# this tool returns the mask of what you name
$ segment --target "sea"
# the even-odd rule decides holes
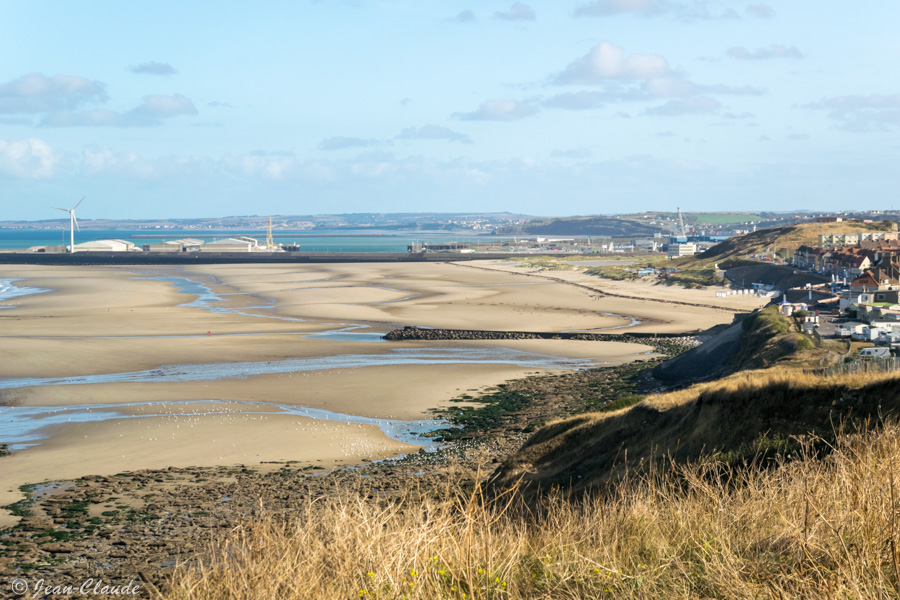
[[[479,236],[466,233],[393,231],[349,233],[345,231],[320,231],[313,233],[306,231],[272,231],[275,244],[299,245],[302,252],[406,253],[410,245],[425,243],[434,244],[457,242],[488,246],[492,246],[505,239],[514,239],[488,235]],[[265,243],[266,233],[258,230],[183,230],[167,229],[162,231],[144,230],[86,230],[76,231],[75,238],[76,245],[83,242],[105,239],[119,239],[133,242],[137,248],[143,245],[185,238],[194,238],[207,242],[235,236],[247,236],[257,239],[261,245]],[[69,230],[27,229],[0,229],[0,250],[15,250],[38,246],[69,245]]]

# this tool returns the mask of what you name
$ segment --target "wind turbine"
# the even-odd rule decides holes
[[[75,209],[82,203],[86,196],[83,196],[73,208],[69,209],[54,207],[53,208],[69,213],[70,217],[70,253],[74,253],[74,232],[77,227],[80,232],[80,227],[78,227],[77,220],[75,214]]]

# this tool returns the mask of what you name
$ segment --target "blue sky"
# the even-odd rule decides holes
[[[602,214],[681,208],[685,211],[890,209],[900,188],[900,34],[900,2],[868,2],[684,0],[607,0],[500,2],[328,0],[285,2],[89,2],[0,0],[0,220],[58,218],[51,206],[73,204],[86,194],[80,218],[130,218],[414,211],[509,211],[540,215]]]

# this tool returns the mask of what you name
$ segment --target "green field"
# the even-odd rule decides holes
[[[726,224],[752,221],[754,222],[763,221],[761,217],[755,214],[739,213],[701,213],[690,216],[695,217],[698,223],[713,224]]]

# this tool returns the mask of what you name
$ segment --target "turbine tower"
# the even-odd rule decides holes
[[[70,217],[70,247],[69,252],[74,254],[74,232],[77,227],[80,232],[80,227],[78,227],[75,211],[85,198],[84,195],[73,208],[69,209],[54,207],[53,208],[69,213]]]

